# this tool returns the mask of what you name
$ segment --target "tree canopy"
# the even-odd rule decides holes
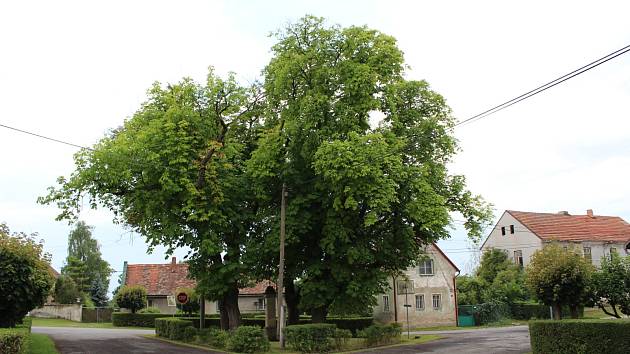
[[[545,304],[553,307],[555,319],[561,319],[561,306],[568,305],[571,309],[572,317],[577,317],[577,307],[587,301],[589,283],[593,269],[592,265],[585,261],[581,254],[572,249],[565,250],[557,244],[548,244],[534,253],[527,268],[526,277],[526,282],[532,293],[537,299]]]
[[[12,234],[6,224],[2,223],[0,227],[0,293],[2,297],[0,304],[0,327],[14,327],[28,312],[37,307],[43,305],[54,283],[54,279],[50,269],[50,255],[43,252],[43,245],[35,241],[36,233],[30,236],[23,233],[16,233]]]
[[[412,266],[422,254],[423,245],[448,237],[452,212],[463,216],[471,238],[480,238],[481,227],[491,216],[489,205],[466,189],[464,176],[450,175],[446,167],[458,149],[452,131],[454,120],[444,98],[423,81],[405,80],[403,55],[394,38],[366,27],[327,26],[322,18],[307,16],[277,32],[270,62],[263,71],[263,83],[241,86],[233,73],[222,79],[211,69],[203,85],[188,79],[166,86],[156,83],[149,91],[147,100],[124,125],[110,132],[90,150],[83,150],[75,156],[76,171],[67,179],[63,177],[40,203],[56,203],[62,211],[58,218],[77,218],[83,194],[90,197],[90,207],[104,206],[114,211],[117,221],[127,224],[146,238],[151,247],[164,244],[170,252],[179,247],[190,247],[189,270],[198,282],[198,293],[218,302],[224,329],[241,323],[237,300],[238,288],[256,280],[277,278],[280,193],[283,183],[288,189],[285,289],[290,320],[296,320],[298,306],[313,313],[315,321],[323,320],[331,305],[368,307],[374,303],[374,295],[386,289],[386,274]],[[378,126],[370,121],[382,117]]]
[[[619,312],[630,317],[630,257],[622,257],[613,252],[609,257],[601,257],[601,268],[592,274],[591,295],[591,303],[597,306],[608,315],[620,318]]]

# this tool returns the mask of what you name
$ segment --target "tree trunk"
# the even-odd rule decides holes
[[[229,318],[228,313],[225,306],[224,305],[224,301],[225,300],[222,299],[218,300],[218,304],[220,316],[220,326],[222,330],[228,330],[229,328]]]
[[[238,288],[236,284],[233,284],[228,292],[224,295],[223,299],[223,303],[228,320],[228,329],[232,330],[240,326],[241,322],[241,316],[238,304]]]
[[[297,325],[299,322],[299,312],[298,308],[299,300],[299,295],[295,287],[293,280],[288,280],[284,286],[285,288],[285,301],[287,306],[288,318],[288,325]]]
[[[559,303],[555,303],[552,305],[553,311],[553,319],[556,320],[560,320],[562,319],[561,306]]]
[[[323,306],[311,310],[312,322],[313,323],[325,323],[326,318],[327,316],[328,308]]]
[[[572,319],[578,319],[579,317],[578,305],[570,305],[570,314]]]

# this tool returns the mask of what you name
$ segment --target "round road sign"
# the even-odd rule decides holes
[[[183,305],[188,303],[189,299],[188,295],[184,292],[181,292],[177,294],[176,298],[178,302],[179,303]]]

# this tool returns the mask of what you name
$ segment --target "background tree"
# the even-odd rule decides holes
[[[458,305],[469,305],[480,304],[484,302],[484,295],[487,289],[487,283],[478,277],[472,276],[463,275],[456,278],[457,288],[457,297]]]
[[[122,286],[116,295],[115,300],[116,304],[120,307],[129,309],[133,313],[147,306],[147,296],[146,289],[141,286]]]
[[[507,254],[501,250],[492,248],[488,250],[483,253],[480,264],[476,271],[476,275],[488,284],[492,284],[494,280],[500,272],[506,270],[514,265],[508,258]]]
[[[34,240],[36,234],[28,235],[21,233],[15,233],[11,235],[8,227],[3,222],[0,226],[0,293],[2,297],[0,304],[0,327],[14,327],[28,312],[37,307],[43,305],[54,283],[54,279],[50,270],[50,255],[43,252],[43,245]]]
[[[107,306],[109,299],[107,293],[108,286],[105,283],[103,277],[96,277],[93,281],[90,287],[90,292],[89,290],[90,296],[91,301],[93,302],[95,306],[100,307]]]
[[[572,318],[577,318],[578,314],[577,307],[585,302],[593,269],[591,264],[587,263],[581,255],[573,250],[565,250],[557,244],[549,244],[534,253],[526,271],[526,282],[532,293],[537,299],[547,305],[552,306],[555,319],[561,319],[561,306],[566,305],[570,306]]]
[[[63,304],[76,304],[78,299],[82,299],[82,292],[78,288],[76,284],[72,278],[67,275],[61,274],[57,279],[54,286],[54,299],[56,303]]]
[[[157,83],[149,90],[147,102],[121,127],[111,132],[90,150],[84,150],[75,155],[76,169],[69,179],[59,178],[59,188],[51,188],[48,196],[40,199],[41,203],[56,203],[63,210],[59,217],[74,220],[81,207],[80,199],[84,195],[90,196],[90,207],[103,206],[113,211],[118,222],[122,222],[146,238],[151,250],[154,246],[164,245],[169,253],[179,247],[188,247],[191,251],[189,262],[189,272],[197,281],[199,290],[210,300],[218,300],[223,328],[232,328],[240,325],[240,312],[238,306],[238,288],[248,282],[247,272],[240,260],[245,242],[255,220],[256,208],[250,188],[252,184],[244,173],[244,165],[256,143],[258,120],[257,112],[262,95],[257,86],[245,87],[238,85],[232,73],[224,80],[218,77],[211,68],[204,86],[189,79],[163,87]]]
[[[98,241],[92,237],[92,230],[94,229],[83,221],[78,221],[68,236],[68,255],[66,259],[66,266],[62,269],[62,273],[70,275],[78,286],[80,290],[88,294],[90,299],[99,295],[91,292],[93,283],[100,281],[105,288],[105,294],[107,291],[111,270],[109,263],[103,260]]]
[[[617,318],[621,318],[619,312],[626,315],[630,315],[630,258],[626,257],[621,257],[615,253],[611,253],[610,258],[602,257],[600,269],[593,273],[592,277],[591,296],[591,304],[598,306],[604,312],[609,315]],[[606,309],[608,305],[611,310]]]
[[[250,171],[255,181],[262,217],[247,253],[251,256],[260,278],[276,277],[278,238],[278,215],[281,185],[285,182],[289,189],[287,225],[285,288],[290,322],[297,320],[298,306],[311,312],[315,322],[323,321],[331,305],[338,307],[358,306],[368,308],[374,304],[375,296],[387,286],[386,275],[413,265],[422,254],[422,246],[448,236],[449,212],[459,212],[467,219],[466,226],[473,237],[479,236],[480,226],[491,214],[482,200],[466,190],[463,176],[449,176],[446,166],[458,147],[451,133],[453,119],[443,97],[431,90],[425,81],[405,81],[403,56],[393,37],[365,27],[326,26],[321,18],[308,16],[276,33],[277,42],[272,48],[273,57],[265,69],[265,88],[268,106],[265,117],[265,131],[249,163]],[[370,118],[376,111],[385,118],[379,128],[370,127]]]

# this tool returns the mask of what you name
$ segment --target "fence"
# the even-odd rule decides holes
[[[112,313],[114,312],[114,308],[110,307],[97,307],[91,308],[83,307],[81,317],[81,322],[94,322],[98,323],[103,322],[112,322]]]

